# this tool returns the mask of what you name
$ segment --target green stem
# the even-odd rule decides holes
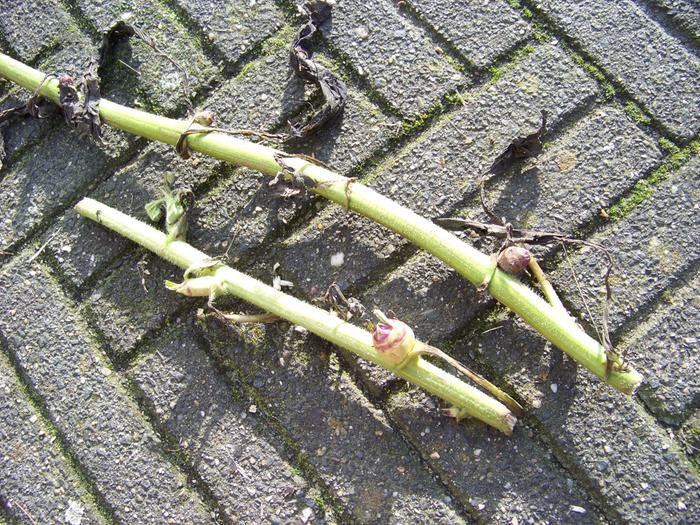
[[[546,277],[542,269],[533,255],[531,255],[529,266],[531,272],[539,284],[543,294],[545,297],[554,308],[560,311],[567,313],[565,308],[548,279]]]
[[[303,327],[329,341],[385,368],[464,410],[470,415],[510,435],[514,426],[516,419],[506,406],[441,369],[418,357],[399,369],[373,347],[372,336],[369,332],[339,319],[328,312],[290,296],[227,266],[220,266],[212,274],[213,279],[219,281],[226,292],[248,301],[266,311]],[[94,200],[85,198],[76,205],[77,212],[134,241],[180,267],[186,269],[211,259],[206,254],[181,241],[168,242],[165,234],[150,226]]]
[[[582,331],[569,316],[553,307],[515,278],[496,268],[490,258],[433,223],[362,185],[300,158],[286,158],[285,163],[317,183],[313,191],[333,201],[349,208],[400,234],[443,261],[477,286],[491,278],[488,290],[492,296],[519,315],[547,339],[597,376],[624,393],[632,394],[642,380],[641,374],[630,368],[607,370],[607,357],[602,345]],[[190,149],[235,164],[255,169],[271,177],[281,169],[274,157],[278,150],[219,133],[191,135],[187,140]],[[161,117],[119,105],[103,99],[100,105],[100,115],[105,122],[120,129],[151,139],[174,145],[187,126],[187,122]],[[35,90],[45,76],[41,73],[0,53],[0,74],[30,90]],[[57,82],[53,80],[41,87],[41,94],[57,102]]]

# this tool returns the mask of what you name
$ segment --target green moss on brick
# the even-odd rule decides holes
[[[651,118],[643,112],[641,108],[631,101],[629,101],[624,108],[625,111],[635,123],[643,125],[647,125],[651,123]]]
[[[679,152],[680,148],[668,139],[664,137],[661,137],[658,142],[660,147],[668,154],[672,155]]]
[[[571,54],[573,61],[587,71],[590,75],[601,83],[603,88],[604,96],[606,100],[612,99],[616,93],[614,86],[606,78],[599,68],[586,60],[583,57],[576,53]]]
[[[689,162],[690,158],[700,152],[700,136],[681,149],[666,139],[660,139],[660,145],[662,140],[671,150],[670,155],[666,157],[660,166],[646,179],[640,181],[634,186],[629,195],[623,198],[616,204],[610,208],[609,212],[610,220],[616,221],[624,217],[641,203],[650,197],[654,192],[659,184],[669,178],[672,174],[680,169]]]

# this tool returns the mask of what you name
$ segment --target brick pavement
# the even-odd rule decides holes
[[[621,2],[542,0],[453,3],[437,0],[341,2],[322,29],[318,58],[347,82],[351,99],[343,118],[297,150],[314,155],[428,217],[461,214],[479,216],[475,181],[512,139],[536,128],[542,108],[551,115],[543,154],[487,181],[487,196],[495,210],[521,226],[558,229],[605,243],[618,262],[611,325],[615,342],[646,377],[637,395],[628,399],[597,381],[438,261],[385,230],[315,197],[297,204],[273,198],[262,175],[199,157],[183,162],[170,149],[109,130],[102,148],[76,137],[56,118],[20,121],[3,128],[9,158],[0,174],[0,502],[0,523],[504,523],[693,523],[700,512],[698,354],[698,214],[700,167],[698,154],[700,61],[697,1],[638,0]],[[164,171],[172,171],[197,194],[189,239],[213,255],[226,253],[241,269],[268,281],[276,261],[300,298],[313,299],[334,280],[347,292],[409,320],[420,337],[432,340],[516,395],[529,411],[509,439],[476,422],[455,423],[439,415],[440,403],[380,370],[287,325],[231,327],[193,320],[200,302],[168,294],[161,283],[180,271],[75,215],[70,207],[86,194],[144,218],[142,205],[156,194]],[[286,47],[299,21],[292,1],[16,1],[0,16],[0,49],[48,72],[79,71],[83,59],[97,52],[101,31],[121,18],[142,25],[187,70],[198,105],[214,109],[221,124],[276,131],[304,113],[315,96],[289,73]],[[119,42],[105,72],[104,96],[172,116],[184,117],[185,103],[178,90],[183,73],[136,42]],[[567,260],[557,249],[539,251],[572,313],[587,317],[568,265],[579,268],[580,287],[589,304],[599,305],[602,263],[588,251],[572,249]],[[26,93],[0,81],[0,108],[24,99]],[[344,253],[341,267],[330,265],[331,255]],[[473,241],[487,251],[493,243]]]

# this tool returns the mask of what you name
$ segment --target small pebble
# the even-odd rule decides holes
[[[255,413],[257,412],[257,406],[255,404],[251,404],[249,408],[249,412],[254,414]]]
[[[430,458],[434,460],[436,460],[440,459],[440,456],[438,452],[437,451],[430,453]]]
[[[574,505],[571,505],[570,508],[571,511],[575,513],[582,514],[582,515],[587,513],[586,509],[582,507]]]
[[[330,259],[330,263],[332,267],[339,267],[343,265],[344,261],[344,254],[343,252],[340,252],[333,254]]]
[[[550,388],[553,393],[557,393],[558,391],[558,384],[554,383],[553,382],[550,386]]]
[[[311,508],[307,507],[301,511],[301,520],[304,524],[308,523],[312,516],[313,516],[313,512]]]

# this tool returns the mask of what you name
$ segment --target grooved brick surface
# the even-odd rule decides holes
[[[612,226],[592,238],[596,242],[615,247],[614,255],[616,268],[610,279],[613,293],[610,311],[610,330],[615,333],[624,323],[633,319],[661,294],[664,289],[679,279],[685,271],[694,265],[700,257],[699,234],[696,226],[700,205],[697,196],[700,189],[700,159],[696,159],[657,187],[653,195]],[[571,259],[578,275],[584,298],[590,305],[598,305],[604,296],[602,279],[606,266],[602,258],[592,256],[589,250],[583,250],[581,254]],[[571,280],[570,270],[563,267],[553,274],[552,279],[555,285]],[[578,293],[572,290],[564,295],[582,312],[584,307]]]
[[[479,67],[487,66],[504,53],[526,40],[531,32],[529,25],[506,2],[501,0],[484,2],[480,0],[471,0],[460,3],[458,9],[451,9],[454,3],[449,0],[409,0],[409,2],[425,20],[433,26],[442,36],[448,40],[471,62]]]
[[[197,335],[189,325],[172,330],[159,346],[159,352],[139,361],[129,374],[170,433],[190,459],[194,468],[209,487],[229,520],[238,523],[273,523],[299,522],[304,511],[315,504],[307,482],[296,474],[277,449],[284,445],[272,435],[266,440],[264,425],[249,411],[250,403],[235,399],[236,387],[231,388],[215,369],[199,344]],[[316,518],[309,523],[324,523],[323,514],[316,508]]]
[[[0,523],[155,523],[384,524],[696,523],[700,510],[698,386],[696,382],[698,146],[669,159],[669,180],[656,180],[664,157],[700,130],[698,0],[532,0],[533,14],[513,1],[339,1],[313,41],[316,58],[348,84],[349,100],[344,114],[308,141],[281,144],[280,149],[309,154],[425,216],[467,215],[481,220],[477,181],[509,143],[538,129],[541,109],[550,114],[543,153],[488,178],[485,189],[491,208],[520,226],[560,230],[604,243],[616,259],[613,337],[646,379],[634,397],[619,395],[505,313],[447,266],[391,232],[315,195],[281,200],[265,176],[196,155],[183,162],[170,146],[151,144],[106,128],[106,143],[98,147],[76,137],[58,116],[39,121],[28,119],[2,126],[9,156],[0,181]],[[287,323],[225,326],[215,318],[194,320],[207,299],[188,299],[165,290],[163,280],[180,280],[182,271],[74,214],[71,206],[85,194],[145,219],[143,204],[157,196],[166,171],[195,192],[189,238],[193,245],[268,283],[275,271],[295,284],[288,292],[326,308],[321,296],[333,280],[348,294],[411,323],[419,338],[435,344],[524,402],[527,412],[509,439],[477,422],[447,420],[441,401]],[[0,48],[48,73],[80,76],[87,58],[98,56],[101,31],[121,19],[140,26],[187,71],[196,109],[214,109],[218,126],[278,132],[309,116],[322,99],[317,89],[300,83],[289,67],[288,46],[301,21],[291,0],[270,0],[12,0],[0,9]],[[114,43],[102,72],[103,98],[173,117],[188,118],[180,69],[133,38]],[[566,260],[555,259],[552,247],[534,249],[575,315],[584,317]],[[598,314],[601,263],[588,252],[570,249],[586,298]],[[29,93],[0,80],[0,108],[25,101]],[[626,195],[635,206],[613,224],[600,214]],[[606,99],[590,64],[616,80],[616,97]],[[224,311],[255,312],[241,301],[221,298],[215,304]],[[455,233],[487,253],[500,243]],[[649,123],[632,111],[632,101],[653,117]],[[578,66],[571,47],[589,62]]]
[[[469,79],[451,66],[447,60],[435,51],[435,46],[425,32],[402,16],[391,0],[380,0],[371,4],[355,0],[348,0],[337,4],[332,13],[332,18],[321,26],[322,33],[334,47],[348,57],[354,69],[397,110],[407,117],[415,117],[438,101],[440,97]]]
[[[178,5],[188,13],[196,22],[211,43],[222,50],[227,59],[233,62],[237,60],[245,53],[251,50],[253,46],[282,26],[284,19],[281,11],[272,0],[258,0],[251,2],[244,2],[233,0],[198,0],[192,1],[178,0]]]
[[[613,390],[547,344],[545,340],[519,322],[500,315],[487,326],[493,330],[481,336],[474,334],[456,346],[456,354],[481,356],[498,374],[503,376],[530,405],[541,432],[552,444],[560,461],[601,496],[611,521],[615,523],[637,523],[690,524],[696,521],[700,499],[700,481],[691,466],[662,429],[654,425],[650,416],[632,399]]]
[[[700,357],[697,352],[699,340],[697,328],[700,324],[700,301],[699,297],[700,279],[696,277],[677,293],[671,294],[670,303],[660,312],[644,327],[640,334],[625,345],[631,361],[636,368],[646,371],[646,379],[639,394],[646,404],[661,420],[674,425],[679,425],[700,402],[700,382],[697,377]]]
[[[520,426],[510,438],[472,421],[461,424],[443,416],[425,394],[414,389],[392,397],[389,410],[410,440],[416,443],[425,453],[426,459],[439,473],[444,482],[455,487],[465,500],[465,505],[470,506],[489,523],[511,525],[514,519],[521,523],[537,523],[544,515],[552,523],[605,523],[603,516],[591,503],[582,487],[564,470],[550,451],[535,436],[532,428]],[[505,479],[498,476],[498,472],[508,472]],[[582,508],[584,512],[571,509]]]
[[[129,395],[123,381],[108,367],[108,363],[97,352],[76,312],[64,303],[61,290],[54,284],[43,269],[22,259],[16,266],[5,268],[0,278],[0,286],[6,291],[0,298],[0,308],[7,313],[0,320],[0,331],[9,351],[27,377],[31,387],[44,401],[50,420],[65,438],[66,443],[118,520],[131,523],[186,523],[200,524],[213,522],[199,497],[187,487],[185,478],[164,455],[163,447]]]
[[[666,126],[675,134],[688,138],[700,130],[700,93],[697,89],[700,79],[700,60],[689,52],[676,40],[667,34],[641,11],[632,0],[610,2],[603,0],[535,0],[536,4],[583,47],[616,81],[620,82]]]
[[[46,218],[67,205],[80,194],[82,190],[96,179],[102,177],[127,149],[127,144],[120,132],[108,131],[105,137],[108,147],[99,147],[86,138],[82,138],[75,132],[58,127],[36,147],[34,154],[28,153],[7,172],[0,183],[0,208],[2,215],[0,222],[0,250],[10,247],[22,240]]]
[[[105,92],[122,89],[124,93],[109,95],[113,100],[130,105],[149,103],[169,113],[183,103],[186,90],[195,90],[205,84],[210,77],[217,72],[217,67],[212,64],[198,44],[197,40],[191,37],[175,15],[160,3],[135,0],[107,0],[100,2],[88,0],[78,0],[77,3],[83,15],[92,22],[99,33],[103,34],[121,20],[136,25],[152,39],[161,51],[169,56],[177,65],[153,51],[142,42],[133,37],[118,43],[112,49],[112,60],[106,65]]]
[[[324,344],[308,334],[300,334],[292,330],[285,334],[278,326],[272,325],[262,333],[244,328],[221,328],[216,321],[210,321],[205,333],[215,353],[228,361],[265,401],[265,410],[269,410],[300,447],[307,460],[318,472],[320,477],[358,523],[465,523],[451,499],[444,490],[422,467],[414,452],[406,448],[401,438],[392,428],[384,415],[372,406],[328,353]],[[250,360],[250,352],[255,352],[255,360]]]
[[[659,8],[669,16],[674,24],[676,24],[683,30],[687,32],[698,41],[700,41],[700,4],[695,0],[653,0],[653,4]]]
[[[5,509],[13,519],[23,523],[31,517],[37,523],[60,523],[73,513],[82,517],[82,523],[86,525],[101,524],[106,522],[98,513],[93,503],[80,483],[76,474],[63,456],[52,432],[48,430],[40,415],[32,405],[13,372],[11,363],[0,353],[0,501],[5,502]]]
[[[17,1],[11,0],[13,5],[3,5],[3,15],[0,19],[0,33],[20,60],[29,62],[36,58],[40,52],[49,48],[63,45],[70,42],[74,34],[78,32],[77,27],[57,0],[45,0]]]

